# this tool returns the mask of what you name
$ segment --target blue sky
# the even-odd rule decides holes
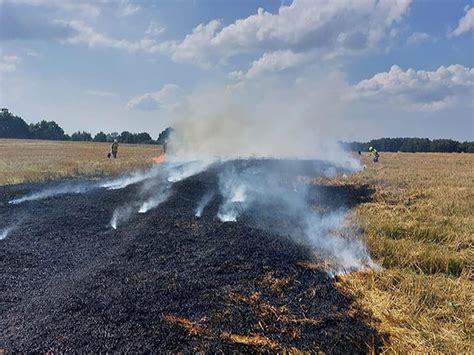
[[[338,122],[338,139],[367,139],[383,136],[412,136],[445,137],[474,141],[473,97],[474,93],[474,9],[471,1],[455,0],[315,0],[275,1],[233,0],[100,1],[46,0],[10,1],[0,0],[0,105],[32,122],[42,119],[55,120],[69,133],[81,129],[95,133],[99,131],[149,131],[154,137],[165,127],[175,122],[176,114],[207,86],[225,88],[262,83],[271,77],[291,89],[294,82],[310,78],[316,88],[336,76],[338,92],[329,104],[343,107]],[[277,117],[275,124],[280,124],[284,117]],[[269,92],[273,88],[262,86]]]

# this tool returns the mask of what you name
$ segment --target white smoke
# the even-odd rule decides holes
[[[138,211],[140,213],[145,213],[152,209],[156,208],[157,207],[164,202],[168,200],[168,199],[171,195],[171,191],[168,189],[164,189],[166,190],[160,191],[150,198],[142,203]]]
[[[16,227],[15,226],[11,226],[3,229],[0,229],[0,240],[2,240],[6,238]]]
[[[161,169],[161,166],[153,166],[153,167],[146,171],[139,171],[107,181],[101,184],[100,186],[109,190],[113,190],[122,189],[130,185],[138,183],[154,177],[158,175]]]
[[[49,198],[55,196],[66,194],[77,194],[86,193],[98,187],[94,184],[86,184],[82,183],[76,184],[71,183],[67,183],[54,187],[50,188],[34,193],[24,196],[20,198],[9,201],[10,204],[19,204],[27,201],[31,201],[44,199]]]
[[[173,183],[177,182],[204,171],[217,160],[211,159],[207,159],[205,160],[199,160],[183,162],[177,163],[176,161],[174,165],[172,165],[167,171],[168,176],[166,181]]]
[[[110,222],[110,226],[114,229],[117,229],[118,226],[123,223],[129,220],[133,213],[135,209],[134,206],[130,205],[125,205],[127,206],[122,206],[118,207],[114,210],[112,218]]]
[[[216,84],[198,88],[175,112],[174,132],[170,144],[170,153],[185,160],[202,159],[208,157],[219,157],[225,159],[266,157],[271,158],[301,158],[326,160],[338,166],[349,166],[353,168],[360,168],[360,164],[343,151],[337,140],[344,135],[347,84],[340,73],[325,74],[308,72],[301,78],[294,78],[286,76],[261,78],[241,82],[233,86],[222,84]]]
[[[218,213],[218,218],[223,222],[236,222],[243,213],[252,218],[257,226],[280,234],[287,235],[297,240],[304,240],[313,247],[318,257],[329,259],[333,265],[334,272],[341,272],[361,269],[374,266],[365,244],[353,235],[345,237],[338,235],[347,218],[348,211],[344,209],[332,210],[322,213],[315,212],[308,198],[310,186],[302,185],[296,186],[290,176],[282,173],[286,163],[282,161],[266,162],[260,161],[252,166],[234,166],[233,162],[219,174],[219,189],[224,199]],[[305,171],[312,176],[341,173],[341,170],[335,167],[326,167],[319,171],[315,170]],[[295,169],[294,173],[297,173],[298,166],[288,165],[288,170]],[[279,170],[273,168],[273,163],[284,167]]]
[[[128,203],[115,209],[110,224],[112,228],[116,229],[119,225],[124,223],[130,219],[134,213],[138,213],[142,214],[156,208],[163,203],[167,201],[172,194],[172,188],[173,184],[203,171],[207,169],[210,165],[214,163],[214,160],[196,161],[185,162],[177,160],[161,164],[147,172],[134,174],[123,179],[117,179],[114,184],[109,184],[108,188],[117,188],[133,181],[133,183],[144,182],[138,192],[136,200]]]
[[[322,215],[313,213],[306,215],[305,220],[306,227],[305,232],[308,239],[317,249],[321,256],[326,256],[332,261],[334,272],[337,273],[360,270],[366,268],[374,268],[377,266],[372,261],[370,257],[366,246],[361,240],[353,238],[345,238],[337,234],[345,223],[348,215],[348,210],[341,209]]]
[[[207,192],[201,199],[199,202],[198,206],[196,207],[195,216],[199,218],[201,217],[204,210],[210,202],[211,202],[215,195],[215,192],[213,191],[209,192]]]

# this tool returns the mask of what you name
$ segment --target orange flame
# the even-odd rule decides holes
[[[153,158],[153,162],[156,164],[159,164],[165,161],[166,157],[166,155],[164,154],[161,155]]]

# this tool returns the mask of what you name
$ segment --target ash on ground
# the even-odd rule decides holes
[[[143,184],[133,184],[120,189],[91,189],[84,193],[64,194],[18,204],[7,202],[52,186],[28,184],[0,188],[0,222],[16,226],[0,244],[0,347],[9,351],[100,351],[243,352],[258,351],[365,352],[379,342],[379,335],[368,326],[368,316],[354,306],[353,301],[334,287],[335,279],[327,272],[328,262],[316,257],[315,244],[308,240],[307,221],[301,217],[300,210],[287,211],[278,196],[270,205],[266,201],[247,199],[261,192],[246,189],[246,198],[222,194],[222,179],[228,169],[243,172],[269,162],[216,164],[197,174],[169,184],[167,198],[145,213],[132,213],[127,221],[114,230],[110,226],[110,219],[117,207],[128,205],[144,193]],[[310,186],[304,193],[305,201],[321,210],[320,216],[347,209],[371,196],[368,188]],[[322,168],[308,162],[293,169],[272,163],[288,190],[299,196],[302,186],[292,184],[292,175],[309,175]],[[236,222],[224,222],[219,216],[229,197],[230,207],[238,207]],[[147,192],[159,183],[147,181]],[[331,246],[320,255],[331,256]]]

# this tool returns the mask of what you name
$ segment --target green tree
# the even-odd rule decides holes
[[[43,120],[38,123],[29,125],[30,136],[35,139],[54,140],[62,140],[65,138],[64,131],[56,122]]]
[[[122,143],[127,143],[131,144],[135,143],[135,138],[134,134],[131,133],[127,131],[123,131],[120,135],[118,140]]]
[[[29,138],[30,136],[29,129],[27,124],[21,117],[15,116],[9,113],[0,113],[0,138]]]
[[[97,133],[94,138],[93,140],[96,142],[106,142],[107,140],[107,135],[105,133],[101,131],[102,132]]]
[[[92,141],[92,137],[90,133],[83,131],[77,131],[71,135],[71,140],[74,141]]]

